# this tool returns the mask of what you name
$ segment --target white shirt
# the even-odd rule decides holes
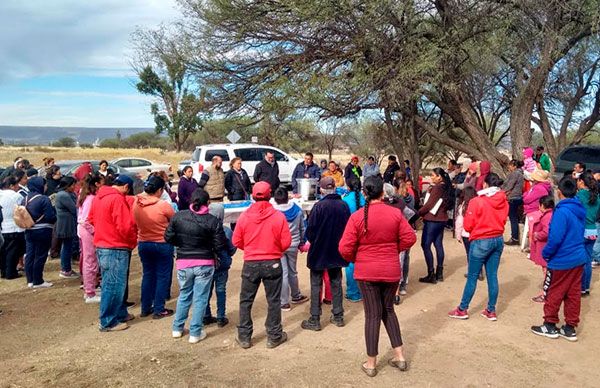
[[[22,204],[24,200],[23,196],[16,192],[10,189],[0,190],[0,205],[2,208],[3,221],[1,225],[2,231],[3,234],[10,233],[20,233],[24,231],[22,228],[17,227],[15,223],[13,218],[15,206]]]

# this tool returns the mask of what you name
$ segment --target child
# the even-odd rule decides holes
[[[457,210],[455,226],[455,237],[458,241],[458,242],[463,244],[465,248],[467,260],[467,266],[468,268],[469,256],[470,242],[469,238],[470,236],[469,232],[465,231],[463,226],[464,224],[464,216],[468,207],[470,200],[476,197],[477,193],[474,187],[470,186],[466,186],[462,191],[459,200],[459,205]],[[478,278],[481,282],[483,279],[483,269]],[[466,271],[464,277],[467,277],[467,272]]]
[[[549,226],[555,204],[553,197],[548,195],[539,199],[539,211],[534,215],[532,223],[530,258],[535,264],[542,267],[544,278],[546,277],[546,270],[547,264],[542,255],[542,251],[545,246],[548,239]],[[544,293],[543,290],[535,297],[531,299],[534,301],[540,303],[544,303]]]
[[[586,212],[580,200],[576,198],[577,186],[575,180],[569,177],[563,177],[558,185],[560,201],[554,211],[549,228],[548,241],[542,252],[543,257],[547,263],[547,272],[544,287],[545,294],[544,315],[544,323],[539,326],[532,326],[531,330],[534,334],[551,338],[556,338],[560,336],[570,341],[577,341],[576,330],[579,320],[581,301],[581,283],[584,264],[588,261],[582,237],[584,233]],[[564,301],[565,324],[558,330],[556,325],[559,321],[558,315],[562,301]]]
[[[584,236],[584,246],[588,255],[588,260],[584,268],[584,272],[582,280],[582,296],[588,296],[590,293],[590,289],[592,274],[592,264],[593,248],[598,236],[596,225],[596,220],[597,216],[600,211],[600,200],[598,194],[598,188],[597,183],[590,172],[583,172],[577,180],[578,191],[577,196],[582,203],[586,211],[586,216]]]

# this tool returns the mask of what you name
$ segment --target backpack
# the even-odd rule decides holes
[[[33,227],[36,223],[29,212],[26,207],[31,201],[40,196],[39,194],[34,196],[28,201],[23,205],[16,205],[13,217],[15,224],[19,227],[23,229],[29,229]],[[42,216],[36,221],[39,221],[44,217]]]

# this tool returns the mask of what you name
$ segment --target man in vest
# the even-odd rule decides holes
[[[222,168],[222,158],[216,155],[212,158],[212,162],[211,166],[204,170],[200,178],[199,186],[205,190],[209,194],[211,202],[222,202],[225,194],[224,182],[225,182],[224,172]]]

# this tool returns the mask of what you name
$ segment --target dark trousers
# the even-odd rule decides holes
[[[434,271],[434,266],[433,253],[431,247],[432,243],[434,246],[436,251],[437,267],[443,267],[444,259],[443,237],[444,233],[445,222],[425,221],[423,230],[421,244],[429,273]]]
[[[19,259],[25,252],[25,241],[24,232],[19,233],[3,233],[4,242],[0,250],[0,274],[2,278],[13,279],[18,277],[17,266]]]
[[[343,305],[342,276],[342,268],[337,267],[324,270],[310,270],[311,298],[310,312],[312,317],[318,318],[322,315],[321,302],[321,292],[323,284],[323,278],[325,271],[327,271],[331,285],[332,299],[332,314],[337,317],[342,316],[344,312]]]
[[[252,306],[261,282],[263,283],[268,306],[268,310],[265,325],[266,331],[269,338],[275,340],[280,339],[282,335],[281,312],[280,299],[282,283],[282,270],[279,258],[274,260],[252,261],[245,261],[242,269],[240,299],[238,335],[243,340],[248,340],[252,337],[253,331],[253,323],[251,315]]]
[[[210,303],[213,294],[213,290],[216,293],[217,319],[221,319],[226,318],[226,288],[228,279],[229,269],[219,270],[214,272],[213,278],[210,289],[206,311],[204,316],[208,318],[212,317],[212,313]]]
[[[520,216],[519,211],[523,203],[523,199],[509,199],[509,217],[511,229],[511,239],[515,241],[519,241],[519,220]]]
[[[399,323],[394,308],[394,298],[396,294],[398,283],[379,282],[357,281],[360,290],[363,296],[363,302],[365,314],[365,338],[368,357],[374,357],[378,355],[378,345],[380,333],[380,325],[382,320],[391,343],[392,349],[403,345]]]
[[[25,270],[28,283],[33,283],[33,285],[38,285],[44,283],[43,276],[44,268],[50,247],[52,238],[52,228],[43,228],[41,229],[33,229],[25,231],[26,251],[25,266]]]
[[[171,285],[171,276],[173,269],[173,246],[167,243],[149,242],[139,242],[138,246],[138,250],[143,270],[141,289],[141,312],[159,314],[165,310],[165,300]]]
[[[561,304],[564,302],[564,312],[566,324],[576,327],[580,320],[581,294],[581,284],[583,269],[583,265],[569,270],[556,270],[548,269],[546,275],[544,286],[545,299],[544,310],[544,322],[552,323],[556,324],[560,321],[558,316]]]
[[[50,257],[54,259],[55,258],[59,258],[60,256],[62,245],[62,240],[57,237],[56,230],[56,223],[53,227],[52,232],[52,236],[50,248]]]

